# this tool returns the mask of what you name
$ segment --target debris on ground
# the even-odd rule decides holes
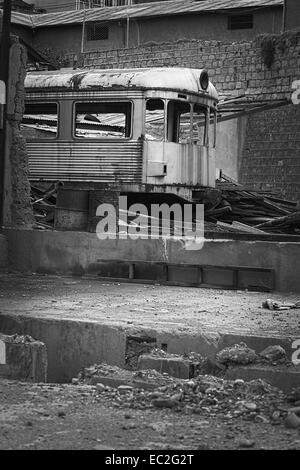
[[[299,427],[285,427],[285,421],[288,415],[295,412],[283,393],[271,387],[265,381],[252,381],[247,383],[242,380],[225,381],[209,376],[203,376],[191,381],[175,381],[169,377],[169,384],[151,391],[127,387],[99,387],[82,383],[75,385],[68,384],[40,383],[32,384],[16,381],[0,380],[1,405],[0,410],[0,449],[36,449],[40,450],[61,449],[88,449],[119,450],[160,449],[209,450],[253,448],[264,450],[271,449],[300,449]],[[169,406],[160,407],[156,404]]]
[[[248,189],[222,173],[221,179],[217,180],[216,187],[213,191],[206,188],[202,191],[198,190],[200,200],[204,205],[204,212],[205,220],[204,229],[205,233],[239,233],[262,234],[271,233],[300,235],[300,212],[297,202],[286,200],[276,194]],[[37,184],[31,185],[31,201],[36,222],[35,229],[52,229],[54,225],[55,210],[58,190],[64,183],[57,181],[45,189]]]
[[[299,405],[300,407],[300,387],[296,387],[298,388],[294,388],[288,395],[288,401],[294,403],[298,406]]]
[[[219,221],[227,223],[229,226],[236,222],[243,224],[243,232],[249,226],[249,233],[253,233],[252,228],[270,233],[295,234],[300,234],[300,214],[297,202],[285,200],[276,194],[262,191],[256,191],[249,189],[238,183],[224,174],[217,182],[216,187],[220,192],[220,196],[214,206],[205,212],[206,219],[215,222]]]
[[[78,377],[72,380],[73,384],[80,383],[97,385],[99,390],[102,388],[100,384],[110,386],[116,386],[127,385],[131,387],[146,386],[152,389],[157,387],[155,386],[164,386],[169,383],[170,378],[168,374],[161,374],[155,370],[141,370],[135,371],[123,369],[117,366],[113,366],[104,363],[100,364],[97,364],[83,369],[78,375]]]
[[[34,340],[30,335],[22,335],[15,334],[11,335],[5,335],[5,341],[7,342],[11,342],[19,344],[22,344],[36,342],[35,338]],[[0,332],[0,336],[1,338],[1,334]]]
[[[125,361],[127,369],[137,369],[138,357],[144,354],[146,354],[154,350],[156,345],[156,339],[148,336],[141,336],[135,335],[137,336],[128,336],[126,340],[126,348]]]
[[[33,212],[36,222],[34,228],[42,230],[45,229],[53,229],[57,196],[58,189],[63,186],[63,182],[57,181],[49,186],[48,188],[44,189],[31,184],[31,203],[33,208]]]
[[[101,364],[90,368],[86,368],[79,376],[79,386],[89,385],[95,393],[95,399],[108,400],[113,407],[128,409],[150,409],[157,408],[170,409],[178,413],[191,414],[200,414],[205,418],[215,416],[221,416],[229,422],[238,418],[258,423],[271,424],[283,424],[292,412],[297,416],[288,404],[287,397],[282,391],[272,386],[264,380],[257,379],[247,382],[241,379],[229,380],[210,375],[199,375],[193,379],[185,380],[171,377],[166,374],[161,374],[156,371],[123,371],[127,378],[123,385],[107,386],[102,384],[92,385],[91,375],[101,372],[108,374],[115,378],[115,373],[121,375],[122,369]],[[154,386],[151,391],[145,388],[132,386],[135,378],[142,378],[144,382],[150,382]]]
[[[235,344],[232,346],[227,347],[223,349],[217,353],[216,358],[217,362],[226,366],[236,364],[244,365],[253,363],[257,361],[258,357],[255,351],[248,347],[245,343],[241,342],[240,344]]]
[[[293,412],[289,412],[289,413],[285,419],[284,423],[286,428],[297,429],[299,426],[300,428],[300,420],[299,416],[295,413]],[[299,409],[300,411],[300,408]]]
[[[273,299],[268,299],[262,303],[262,307],[266,309],[273,310],[283,310],[296,309],[300,308],[300,300],[294,303],[284,303],[272,300]]]
[[[276,362],[276,363],[280,362],[284,363],[287,359],[287,355],[285,349],[279,345],[271,345],[269,346],[259,353],[259,356],[264,359],[273,363]]]

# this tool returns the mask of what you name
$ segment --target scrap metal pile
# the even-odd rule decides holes
[[[204,202],[205,208],[205,232],[234,232],[239,233],[244,232],[256,234],[270,233],[300,235],[300,209],[296,202],[283,199],[272,193],[260,192],[248,189],[227,177],[223,175],[221,179],[217,180],[216,189],[205,188],[204,193],[208,195],[209,205]],[[58,180],[46,189],[42,189],[35,185],[31,186],[31,201],[36,222],[35,229],[52,229],[54,225],[55,211],[58,191],[64,184]],[[128,212],[129,223],[132,218]]]
[[[255,233],[263,232],[283,234],[300,234],[300,212],[296,202],[283,199],[271,193],[261,192],[250,190],[235,182],[226,177],[222,177],[217,183],[216,187],[221,191],[221,200],[216,206],[205,213],[207,220],[218,223],[228,224],[234,228]]]
[[[54,220],[56,204],[57,196],[57,192],[59,188],[63,185],[61,182],[55,182],[49,186],[46,190],[39,188],[31,184],[31,202],[36,223],[35,224],[35,228],[40,229],[52,229],[54,226]]]

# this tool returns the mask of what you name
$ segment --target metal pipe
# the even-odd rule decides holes
[[[282,32],[286,31],[285,30],[286,18],[286,6],[287,0],[284,0],[283,9],[282,25]]]
[[[83,22],[82,26],[82,30],[81,45],[81,53],[85,52],[84,51],[84,46],[85,30],[85,26],[86,14],[85,3],[84,5]]]
[[[126,48],[130,47],[129,46],[129,25],[130,25],[128,13],[127,12],[126,25]]]

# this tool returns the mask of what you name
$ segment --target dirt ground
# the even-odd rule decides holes
[[[201,330],[216,332],[270,336],[294,337],[300,334],[300,310],[270,311],[261,307],[263,301],[269,298],[286,302],[296,302],[300,297],[294,294],[272,293],[259,293],[213,289],[107,282],[91,278],[83,278],[42,275],[23,275],[1,273],[0,278],[0,312],[27,315],[32,315],[38,317],[97,321],[115,325],[174,330],[195,332]]]
[[[212,415],[191,414],[187,411],[179,413],[170,409],[157,409],[153,408],[137,409],[128,406],[124,407],[116,397],[105,396],[96,392],[94,387],[82,385],[31,384],[0,379],[0,449],[32,449],[93,449],[97,450],[164,449],[184,450],[191,449],[197,450],[236,449],[300,449],[300,436],[299,429],[288,429],[280,422],[257,423],[242,417],[229,419],[224,416]]]
[[[236,406],[229,393],[219,401],[221,411],[216,413],[214,406],[199,408],[198,412],[192,411],[188,405],[179,410],[166,408],[156,408],[148,403],[135,406],[135,402],[125,403],[116,390],[98,394],[95,386],[64,384],[34,384],[0,379],[0,449],[93,449],[97,450],[164,449],[186,450],[247,449],[300,449],[300,429],[289,429],[284,426],[284,416],[273,419],[273,412],[284,413],[290,406],[280,394],[269,398],[263,395],[254,398],[261,408],[265,400],[269,409],[258,421],[256,413],[240,415],[238,410],[228,417],[224,408],[228,405],[232,410]],[[261,304],[268,297],[278,300],[292,302],[299,300],[295,295],[273,294],[193,288],[168,287],[164,286],[107,282],[90,278],[14,274],[2,273],[0,277],[0,313],[30,316],[90,320],[112,324],[174,329],[180,331],[195,331],[199,330],[246,333],[268,336],[295,336],[300,330],[299,310],[276,312],[262,309]]]

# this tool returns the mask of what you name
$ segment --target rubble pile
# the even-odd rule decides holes
[[[133,371],[120,368],[116,366],[113,366],[102,363],[103,364],[98,364],[85,368],[79,373],[77,377],[72,380],[73,384],[83,383],[88,384],[96,384],[101,382],[101,380],[106,382],[104,378],[110,379],[115,384],[119,382],[123,382],[132,386],[139,385],[144,386],[149,385],[149,388],[155,388],[158,386],[164,386],[169,383],[170,378],[168,374],[161,374],[155,370],[143,370]]]
[[[158,379],[155,390],[149,391],[139,388],[135,388],[129,385],[121,385],[116,388],[109,387],[99,383],[95,387],[95,396],[102,400],[107,398],[114,407],[123,408],[141,409],[166,408],[178,412],[199,414],[209,417],[220,415],[229,420],[240,417],[246,420],[265,423],[278,424],[284,421],[288,414],[289,407],[286,401],[284,393],[273,387],[263,380],[258,379],[248,382],[238,379],[232,381],[206,375],[202,375],[192,380],[183,380],[163,377],[162,380],[168,383],[162,386]]]
[[[241,344],[236,344],[232,346],[225,348],[218,353],[216,357],[218,363],[227,366],[231,364],[242,364],[240,365],[250,364],[256,362],[258,358],[254,350],[250,349],[245,343],[239,343]]]
[[[245,343],[242,342],[223,349],[216,355],[216,362],[219,367],[227,368],[242,365],[240,366],[256,364],[257,365],[283,365],[289,366],[291,363],[287,356],[285,349],[279,345],[271,345],[265,348],[264,350],[257,354],[255,351],[248,347]]]
[[[175,412],[187,414],[200,414],[204,417],[220,416],[229,422],[238,418],[259,423],[268,423],[274,425],[283,424],[288,428],[300,425],[300,387],[288,395],[261,379],[257,379],[247,382],[241,379],[229,380],[210,375],[199,375],[193,379],[184,380],[171,377],[152,370],[133,372],[104,364],[100,364],[84,369],[73,382],[79,386],[90,386],[95,400],[106,401],[108,406],[126,409],[171,409]],[[117,377],[123,377],[123,382],[119,385],[109,386],[105,384],[104,376]],[[140,380],[152,385],[151,390],[135,384]]]

